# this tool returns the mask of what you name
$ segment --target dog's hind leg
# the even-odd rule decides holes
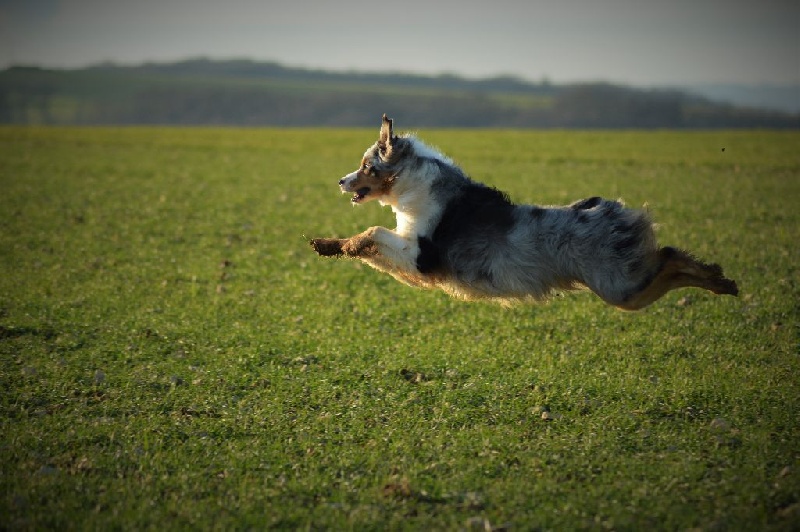
[[[624,310],[638,310],[651,304],[670,291],[678,288],[689,287],[701,288],[717,294],[738,295],[738,288],[735,281],[725,278],[722,269],[718,264],[706,264],[683,251],[672,247],[666,247],[659,250],[660,268],[652,279],[644,288],[630,296],[623,301],[612,303]]]

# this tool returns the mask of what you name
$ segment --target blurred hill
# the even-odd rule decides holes
[[[220,61],[196,59],[171,63],[154,63],[137,66],[101,65],[75,70],[51,70],[32,67],[13,67],[0,72],[0,123],[14,124],[159,125],[324,126],[373,126],[384,111],[411,127],[652,128],[800,128],[800,114],[722,103],[678,89],[639,89],[602,83],[556,85],[545,82],[533,83],[507,76],[474,80],[447,74],[432,76],[392,73],[335,72],[286,67],[276,63],[244,60]]]
[[[800,85],[752,85],[730,84],[706,84],[680,87],[684,90],[697,94],[712,100],[742,106],[780,111],[795,114],[800,113]]]

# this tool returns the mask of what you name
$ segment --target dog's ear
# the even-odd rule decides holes
[[[389,158],[396,137],[394,137],[392,128],[393,124],[392,119],[389,119],[386,114],[383,114],[379,140],[378,144],[381,156],[385,158]]]

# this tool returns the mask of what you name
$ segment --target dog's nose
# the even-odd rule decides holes
[[[340,187],[341,186],[344,185],[345,181],[345,178],[341,178],[343,179],[340,179],[338,183]]]

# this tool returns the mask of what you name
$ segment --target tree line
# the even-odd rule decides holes
[[[608,128],[800,128],[800,115],[744,108],[718,103],[677,90],[644,90],[605,83],[555,85],[547,82],[531,83],[510,76],[472,80],[453,75],[427,76],[393,73],[332,72],[284,67],[275,62],[191,60],[182,62],[125,67],[105,65],[73,70],[49,70],[32,67],[16,67],[0,72],[0,123],[13,124],[306,126],[373,126],[377,117],[386,112],[414,127]]]

